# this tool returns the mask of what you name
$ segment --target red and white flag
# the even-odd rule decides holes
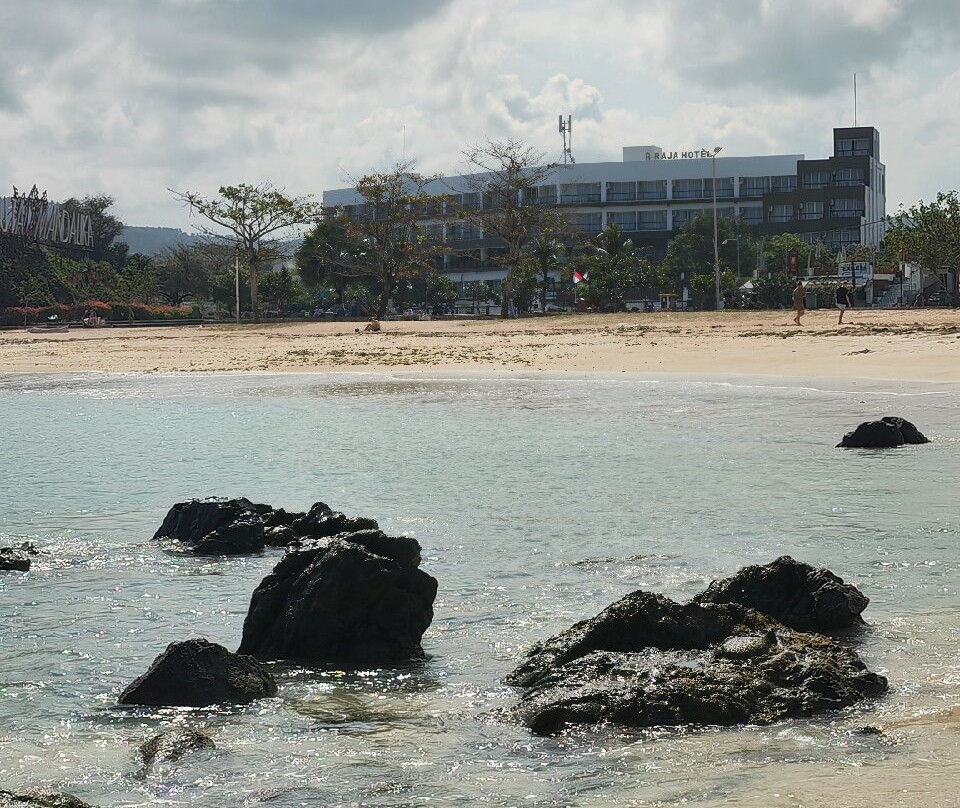
[[[573,281],[575,285],[581,282],[589,282],[589,271],[582,271],[578,269],[574,269],[573,274]]]

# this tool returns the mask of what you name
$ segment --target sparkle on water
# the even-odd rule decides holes
[[[352,805],[698,806],[914,805],[929,784],[928,806],[960,792],[960,667],[956,484],[960,470],[960,388],[947,386],[777,384],[769,380],[511,377],[423,378],[343,375],[0,376],[5,462],[0,469],[0,547],[31,540],[43,551],[29,573],[0,573],[0,789],[56,786],[99,806]],[[891,678],[890,695],[847,712],[767,727],[580,731],[552,739],[536,738],[506,718],[516,694],[500,682],[530,644],[584,619],[637,587],[685,600],[715,578],[785,553],[832,569],[872,598],[860,651],[869,666]],[[346,513],[375,517],[387,532],[413,534],[424,548],[422,567],[440,581],[433,624],[424,638],[428,661],[408,668],[349,672],[277,666],[280,695],[246,707],[211,710],[120,709],[115,697],[171,641],[199,635],[236,649],[251,591],[279,558],[279,550],[245,558],[199,559],[163,551],[149,539],[174,501],[203,495],[241,495],[292,511],[321,500]],[[934,440],[930,445],[877,452],[833,449],[840,436],[859,422],[886,414],[907,416]],[[144,770],[135,750],[144,739],[175,724],[207,730],[218,747]]]

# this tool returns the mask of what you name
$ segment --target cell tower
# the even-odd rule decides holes
[[[565,122],[562,113],[559,117],[559,132],[563,138],[563,164],[574,164],[575,161],[572,155],[572,116],[568,115]]]

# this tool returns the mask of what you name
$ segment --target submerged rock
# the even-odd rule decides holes
[[[854,431],[846,433],[836,448],[891,448],[908,444],[919,444],[931,442],[912,423],[902,418],[891,416],[886,416],[877,421],[863,422]]]
[[[46,789],[37,789],[24,792],[13,792],[0,790],[0,808],[94,808],[91,805],[70,794]]]
[[[870,672],[852,649],[824,636],[796,631],[740,602],[711,602],[708,590],[691,603],[680,604],[660,595],[639,591],[627,595],[596,616],[532,647],[526,658],[506,679],[523,690],[515,711],[520,721],[538,734],[553,734],[573,725],[611,723],[634,727],[662,725],[764,723],[846,707],[886,691],[887,679]],[[718,598],[735,593],[734,578],[713,590]],[[807,619],[818,612],[802,599],[795,615]],[[793,568],[780,558],[770,566],[778,570]],[[826,578],[831,593],[835,581]]]
[[[0,548],[0,571],[20,571],[24,572],[29,571],[32,564],[30,556],[27,552],[22,549],[6,547],[8,548]]]
[[[357,664],[390,665],[423,658],[421,638],[432,621],[437,581],[419,568],[421,546],[410,537],[390,537],[375,528],[323,538],[305,539],[287,549],[286,554],[253,593],[238,652],[262,659],[290,660],[302,664]],[[318,513],[308,522],[323,525],[340,517]]]
[[[222,646],[200,638],[171,643],[154,661],[146,672],[131,683],[120,695],[118,703],[135,705],[200,707],[217,704],[245,704],[260,698],[276,695],[277,686],[273,677],[255,658],[230,652]]]
[[[145,765],[149,766],[158,761],[177,761],[185,754],[189,752],[216,748],[214,742],[208,735],[195,730],[178,728],[165,731],[142,743],[138,750]]]
[[[693,600],[698,603],[737,603],[757,610],[796,630],[829,633],[840,631],[862,624],[861,614],[870,600],[856,588],[824,568],[816,568],[783,555],[770,564],[749,566],[740,570],[732,577],[711,583],[705,591],[695,596]]]

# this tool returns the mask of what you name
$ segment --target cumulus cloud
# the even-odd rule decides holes
[[[623,145],[724,143],[725,153],[830,153],[830,127],[852,123],[851,76],[859,73],[860,121],[880,128],[892,203],[960,185],[960,170],[942,161],[960,117],[953,104],[959,79],[954,54],[960,40],[960,4],[945,0],[727,0],[709,5],[695,0],[614,0],[602,10],[585,0],[407,0],[403,3],[378,0],[101,0],[97,4],[49,0],[41,3],[0,3],[0,174],[7,182],[48,188],[53,198],[104,192],[117,198],[117,213],[133,224],[188,224],[167,187],[213,193],[221,184],[269,180],[300,195],[348,184],[350,178],[412,158],[425,173],[459,171],[465,148],[488,139],[520,139],[553,158],[561,152],[557,115],[574,116],[574,154],[579,161],[619,159]],[[935,159],[917,153],[927,144],[940,152]]]

